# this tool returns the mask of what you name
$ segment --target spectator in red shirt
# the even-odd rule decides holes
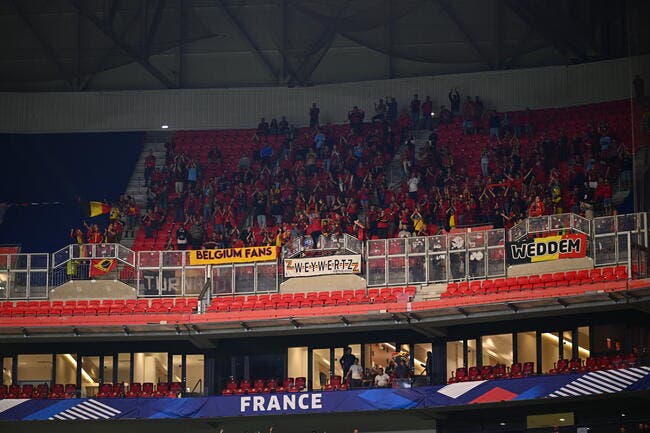
[[[533,202],[529,207],[528,212],[528,216],[531,217],[536,217],[541,216],[545,214],[545,206],[540,197],[536,196],[534,201]]]

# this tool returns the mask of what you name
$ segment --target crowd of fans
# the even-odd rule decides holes
[[[121,196],[117,203],[110,205],[110,210],[108,216],[108,223],[103,228],[97,223],[89,223],[83,220],[83,228],[78,227],[70,229],[70,237],[73,243],[80,244],[120,243],[124,236],[134,236],[139,223],[140,214],[140,210],[135,200],[130,196]]]
[[[632,157],[623,139],[626,133],[608,124],[599,113],[569,131],[529,109],[515,115],[487,109],[479,96],[462,99],[457,88],[448,93],[449,109],[443,104],[436,113],[429,95],[422,102],[417,94],[401,111],[394,97],[381,98],[374,106],[374,116],[367,122],[364,111],[355,105],[348,113],[348,125],[321,124],[319,108],[315,102],[309,109],[309,128],[296,129],[285,118],[260,121],[251,138],[256,151],[242,155],[234,171],[223,170],[215,176],[206,175],[206,166],[220,166],[222,155],[217,142],[204,161],[172,143],[167,143],[164,169],[156,169],[154,155],[149,155],[146,166],[147,208],[141,220],[147,238],[165,236],[160,230],[164,223],[174,222],[166,234],[166,249],[242,247],[252,245],[283,245],[302,235],[307,245],[316,245],[321,237],[349,233],[361,239],[438,234],[455,226],[484,225],[509,228],[523,218],[570,211],[590,218],[616,213],[612,203],[614,181],[631,182]],[[397,187],[389,184],[385,170],[402,144],[406,145],[402,160],[403,180]],[[431,131],[425,146],[416,146],[412,133],[415,128]],[[280,136],[283,144],[276,149],[269,143],[269,136]]]

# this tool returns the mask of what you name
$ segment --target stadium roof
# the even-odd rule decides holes
[[[0,33],[3,43],[0,58],[0,90],[19,91],[122,90],[297,85],[418,76],[587,62],[649,52],[650,29],[640,23],[641,17],[650,15],[650,2],[639,0],[620,2],[557,0],[356,0],[6,0],[0,3]]]

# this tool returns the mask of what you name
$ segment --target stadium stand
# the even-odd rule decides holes
[[[368,238],[396,237],[402,233],[431,235],[454,226],[489,225],[509,228],[525,217],[567,211],[578,213],[591,212],[591,203],[597,215],[611,215],[613,192],[624,188],[630,167],[631,135],[626,118],[629,105],[625,100],[573,107],[501,113],[479,109],[467,102],[463,114],[440,122],[424,144],[417,146],[409,131],[409,123],[372,122],[357,136],[348,126],[324,125],[318,130],[293,130],[287,135],[262,134],[254,130],[180,131],[168,145],[165,169],[153,172],[147,211],[133,248],[139,250],[237,246],[288,243],[294,236],[322,232],[359,234],[354,222],[358,217],[363,221]],[[395,157],[402,158],[403,181],[392,186],[382,168]],[[405,138],[406,149],[396,156],[401,137]],[[178,245],[177,229],[184,227],[183,243]],[[272,157],[261,157],[260,151],[271,148]],[[531,207],[537,196],[541,197],[542,207]],[[468,118],[472,121],[472,129],[462,127]]]

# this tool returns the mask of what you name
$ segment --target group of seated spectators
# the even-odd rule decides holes
[[[399,116],[396,98],[379,99],[371,122],[365,122],[365,112],[355,106],[348,114],[349,127],[318,123],[320,110],[315,102],[309,110],[310,128],[296,129],[282,117],[280,122],[262,120],[251,139],[257,148],[251,155],[244,154],[232,173],[225,170],[214,176],[205,176],[206,166],[220,163],[221,153],[216,145],[205,160],[199,160],[168,142],[164,169],[151,169],[147,183],[149,187],[147,209],[142,221],[147,238],[154,237],[164,221],[173,221],[174,227],[167,234],[166,249],[224,248],[257,245],[283,245],[301,236],[311,245],[317,245],[321,236],[334,236],[347,233],[362,239],[437,234],[457,226],[488,225],[508,228],[525,217],[567,212],[582,214],[588,218],[615,213],[612,184],[620,179],[631,181],[632,157],[621,137],[625,131],[615,129],[597,116],[569,132],[554,122],[540,120],[535,111],[527,110],[515,117],[485,109],[480,97],[468,98],[461,108],[458,89],[449,92],[450,110],[443,106],[438,114],[433,114],[430,96],[421,102],[417,94]],[[401,145],[405,145],[402,162],[403,180],[396,188],[386,178],[386,169]],[[430,134],[424,146],[417,146],[411,131],[419,128],[430,129]],[[266,138],[276,134],[282,136],[282,145],[276,153]]]

